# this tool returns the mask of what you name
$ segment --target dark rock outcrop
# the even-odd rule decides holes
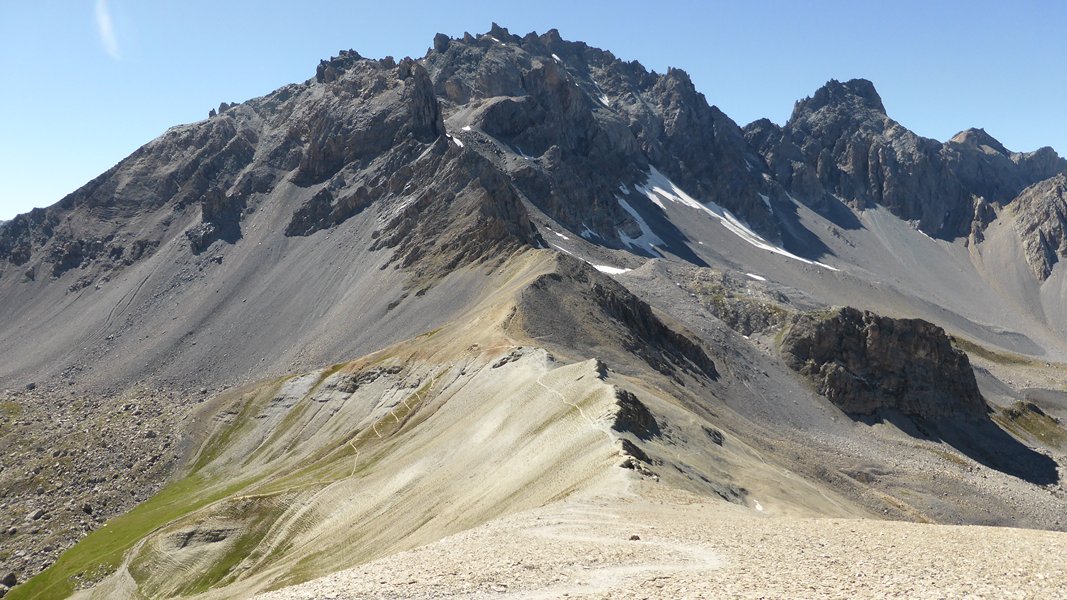
[[[779,343],[780,354],[791,368],[811,380],[818,391],[845,412],[854,415],[872,415],[887,408],[912,416],[934,420],[952,417],[979,419],[986,417],[987,407],[979,391],[967,355],[955,347],[942,328],[920,319],[895,319],[843,307],[826,313],[807,313],[796,316]]]
[[[201,223],[195,226],[186,232],[186,236],[189,240],[194,254],[200,254],[217,240],[223,240],[229,243],[235,243],[241,236],[240,223],[245,207],[245,198],[239,195],[227,195],[217,188],[213,188],[203,195],[199,202],[201,209]]]
[[[349,49],[318,64],[314,78],[241,103],[222,102],[208,120],[173,128],[57,204],[0,225],[0,258],[31,274],[80,272],[77,279],[89,281],[146,256],[123,253],[134,238],[149,240],[151,249],[183,232],[195,254],[218,242],[240,241],[242,221],[282,182],[312,189],[293,204],[294,217],[284,233],[293,238],[337,226],[379,202],[407,202],[422,192],[393,174],[424,172],[457,160],[502,209],[480,205],[478,224],[516,215],[515,203],[529,202],[568,229],[606,245],[653,255],[659,250],[631,245],[642,233],[636,214],[647,220],[668,251],[697,260],[656,204],[636,191],[656,169],[694,197],[724,206],[770,240],[783,243],[797,239],[775,207],[791,207],[786,192],[818,209],[843,200],[855,207],[882,205],[935,237],[982,236],[983,228],[1026,187],[1067,171],[1067,163],[1048,148],[1029,153],[1012,153],[981,129],[966,130],[944,144],[915,135],[888,117],[874,86],[868,81],[831,82],[799,103],[783,128],[763,119],[742,129],[700,94],[685,71],[672,68],[661,74],[582,43],[564,41],[556,30],[518,36],[495,24],[486,34],[453,39],[439,33],[423,59],[368,59]],[[1043,230],[1026,243],[1039,277],[1048,270],[1055,233]],[[520,233],[518,244],[534,239],[523,225],[487,228]],[[437,141],[448,136],[461,151],[444,152]],[[401,238],[383,229],[384,247],[396,247]],[[390,221],[410,234],[412,215]],[[134,219],[143,219],[125,238],[119,233]],[[457,131],[445,131],[446,117]]]
[[[1048,278],[1053,268],[1060,259],[1067,257],[1067,176],[1061,174],[1025,189],[1013,202],[1010,209],[1015,213],[1014,227],[1022,242],[1026,260],[1037,278],[1042,281]]]
[[[660,427],[653,414],[631,391],[616,388],[616,403],[618,407],[612,427],[616,431],[632,433],[640,439],[647,440],[660,435]]]
[[[418,188],[408,190],[408,200],[388,211],[384,226],[375,232],[376,240],[371,249],[390,248],[394,250],[394,261],[398,266],[413,271],[418,278],[429,278],[481,260],[499,261],[509,256],[518,248],[539,245],[537,233],[513,183],[482,156],[450,145],[445,138],[439,138],[432,151],[409,167],[390,174],[389,186],[400,192],[409,181],[423,182]]]
[[[951,239],[978,231],[991,220],[990,204],[1007,204],[1025,187],[1067,169],[1067,162],[1048,148],[1029,153],[1011,153],[983,130],[966,130],[945,143],[918,136],[887,116],[884,106],[871,81],[857,79],[845,82],[830,81],[809,98],[798,101],[789,120],[783,128],[761,119],[745,127],[746,138],[763,156],[776,180],[800,200],[822,210],[840,199],[857,209],[882,205],[902,219],[917,221],[919,229],[933,236]]]
[[[355,54],[342,53],[341,57],[328,62],[323,75],[316,79],[325,86],[324,94],[316,98],[309,98],[300,121],[290,125],[289,143],[304,147],[293,182],[303,186],[324,182],[347,166],[365,167],[383,155],[412,143],[429,144],[445,132],[439,109],[427,72],[419,63],[406,59],[397,64],[390,60],[376,61],[362,58]]]
[[[574,232],[584,232],[609,245],[624,247],[621,236],[638,237],[640,230],[634,218],[619,206],[620,189],[644,185],[653,166],[696,197],[724,205],[771,239],[778,239],[778,226],[760,195],[773,199],[783,197],[779,187],[764,177],[762,159],[748,146],[739,127],[698,93],[686,73],[675,68],[661,75],[580,42],[564,42],[556,31],[518,37],[497,26],[486,35],[453,40],[439,38],[424,60],[447,115],[466,107],[465,125],[490,136],[483,140],[476,133],[467,134],[498,156],[520,191],[548,215]],[[659,209],[639,195],[627,196],[626,201],[654,212]]]
[[[337,209],[335,198],[328,188],[324,188],[307,201],[294,213],[293,217],[285,231],[285,236],[294,236],[309,235],[319,230],[328,228],[344,217],[340,214],[335,215]]]
[[[522,291],[517,319],[528,334],[551,345],[553,340],[566,341],[567,346],[576,347],[591,356],[600,356],[611,362],[620,350],[640,358],[657,371],[681,381],[682,374],[688,373],[703,379],[717,379],[719,375],[715,364],[698,340],[686,334],[681,326],[667,322],[647,304],[614,280],[598,272],[585,263],[566,255],[558,255],[555,272],[540,276]]]
[[[119,269],[150,254],[164,238],[178,233],[169,227],[189,222],[174,216],[199,214],[200,223],[192,226],[190,239],[200,240],[205,246],[216,239],[239,237],[238,223],[245,198],[254,191],[262,191],[264,173],[248,169],[255,155],[258,134],[251,125],[252,111],[244,106],[230,107],[226,115],[191,125],[174,128],[139,149],[117,165],[49,208],[37,209],[0,226],[0,259],[60,277],[72,270],[88,271],[78,277],[89,280]]]

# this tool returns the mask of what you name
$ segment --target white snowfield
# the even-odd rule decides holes
[[[599,271],[609,274],[619,274],[627,272],[632,269],[626,268],[612,267],[612,266],[593,264],[595,263],[588,263],[592,266]]]
[[[834,271],[840,270],[824,263],[803,258],[770,243],[752,230],[729,211],[713,202],[703,203],[693,198],[672,182],[654,167],[651,167],[646,183],[636,188],[658,206],[665,209],[664,200],[683,205],[704,212],[709,216],[720,221],[725,228],[753,246],[808,264],[819,266]]]
[[[648,224],[641,216],[627,201],[622,198],[617,197],[618,204],[637,222],[642,234],[636,238],[632,238],[626,235],[622,230],[618,230],[618,234],[623,243],[635,247],[647,250],[655,255],[663,256],[656,247],[656,245],[665,245],[664,241],[656,235]]]

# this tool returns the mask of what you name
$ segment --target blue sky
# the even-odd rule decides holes
[[[1012,150],[1032,150],[1047,144],[1067,153],[1067,3],[1051,1],[838,1],[710,2],[670,1],[554,2],[387,2],[139,0],[0,1],[0,219],[54,203],[172,125],[199,120],[221,101],[241,101],[312,76],[318,60],[350,47],[367,56],[422,56],[438,31],[456,36],[487,31],[493,20],[519,34],[558,28],[565,39],[582,40],[661,72],[669,66],[687,69],[699,90],[741,125],[764,115],[780,124],[788,118],[795,100],[811,94],[828,79],[868,78],[874,81],[891,116],[919,134],[943,140],[968,127],[983,127]]]

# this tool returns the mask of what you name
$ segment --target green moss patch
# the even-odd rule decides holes
[[[73,593],[80,584],[99,580],[116,570],[121,563],[124,554],[140,540],[153,531],[181,517],[189,514],[211,503],[236,493],[248,485],[250,481],[240,481],[225,485],[214,485],[199,474],[193,474],[164,488],[157,494],[131,511],[108,522],[105,526],[89,535],[61,556],[56,563],[38,575],[10,591],[6,599],[12,600],[65,598]]]
[[[1059,421],[1043,412],[1040,408],[1033,404],[1028,402],[1019,401],[997,411],[993,416],[994,421],[1017,436],[1023,438],[1030,438],[1054,448],[1061,449],[1067,448],[1067,431]]]
[[[969,355],[978,357],[998,364],[1017,365],[1029,365],[1038,362],[1033,359],[1020,355],[1004,351],[998,351],[987,348],[977,343],[958,336],[951,336],[953,343],[960,349],[964,351]]]

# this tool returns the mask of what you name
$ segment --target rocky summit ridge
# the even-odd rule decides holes
[[[867,80],[831,81],[797,104],[783,127],[763,118],[742,128],[704,98],[683,70],[672,68],[662,75],[580,42],[565,42],[556,30],[519,37],[496,25],[487,34],[453,39],[441,33],[421,60],[367,59],[351,49],[318,64],[314,78],[243,103],[224,104],[207,121],[174,128],[52,207],[36,210],[0,226],[0,257],[24,278],[57,277],[74,268],[89,272],[76,287],[151,253],[168,234],[181,229],[194,253],[202,252],[213,242],[239,239],[242,217],[282,181],[316,193],[296,206],[285,235],[306,235],[335,225],[365,209],[385,192],[396,196],[413,177],[422,147],[453,136],[446,131],[446,117],[491,152],[477,152],[483,166],[464,164],[464,170],[492,169],[477,178],[483,183],[497,176],[557,223],[606,245],[652,256],[663,254],[635,241],[653,207],[639,199],[619,204],[619,190],[643,185],[652,166],[690,194],[726,208],[771,242],[782,243],[784,224],[772,207],[795,201],[825,212],[841,201],[855,208],[882,206],[932,236],[948,239],[976,236],[1026,189],[1067,171],[1067,162],[1048,147],[1029,153],[1010,152],[982,129],[969,129],[943,143],[916,135],[889,117],[874,84]],[[141,217],[167,205],[169,213],[152,227],[158,235],[137,237],[108,224]],[[85,213],[87,227],[72,228],[63,223],[74,213]],[[1038,239],[1024,226],[1027,246],[1058,243]],[[665,250],[686,253],[665,235],[658,235]],[[453,151],[460,163],[478,160],[468,151]],[[537,243],[514,226],[505,226],[522,241]],[[395,174],[395,184],[385,180],[385,171]]]
[[[882,205],[903,219],[916,221],[920,229],[932,236],[950,239],[979,233],[994,217],[996,209],[1011,203],[1026,187],[1067,171],[1067,162],[1048,147],[1029,153],[1011,153],[983,130],[969,129],[943,143],[919,136],[890,118],[871,81],[857,79],[842,83],[832,79],[811,97],[798,101],[788,122],[781,128],[764,119],[746,126],[746,137],[761,153],[773,174],[794,196],[825,207],[839,201],[858,207]]]

